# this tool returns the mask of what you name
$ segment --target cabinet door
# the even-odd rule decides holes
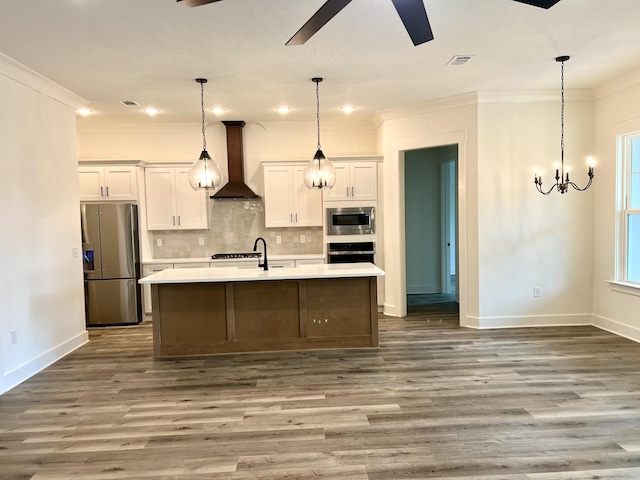
[[[349,176],[349,163],[333,163],[336,173],[336,182],[333,188],[325,192],[324,201],[342,201],[350,199],[351,187]]]
[[[322,195],[320,190],[311,190],[307,188],[304,182],[304,173],[305,167],[300,167],[293,167],[293,176],[294,182],[292,188],[294,195],[294,222],[295,226],[323,226],[322,209]]]
[[[293,217],[294,211],[292,185],[292,167],[286,166],[266,166],[264,170],[265,193],[264,197],[265,205],[265,227],[288,227],[293,225]]]
[[[137,171],[136,167],[130,166],[108,166],[104,168],[104,188],[106,199],[114,201],[128,201],[137,200],[137,180],[136,175]]]
[[[350,167],[351,191],[349,192],[352,200],[375,200],[377,196],[377,174],[376,176],[377,166],[375,162],[365,163],[352,163]]]
[[[208,225],[207,204],[208,192],[204,190],[194,190],[189,183],[188,178],[190,168],[175,168],[175,175],[176,220],[177,229],[207,229]]]
[[[175,193],[174,168],[153,167],[147,168],[145,172],[147,208],[147,226],[148,230],[173,230],[177,228],[175,205]]]
[[[104,177],[104,168],[97,166],[82,166],[78,168],[79,176],[79,193],[80,201],[101,201],[105,200]]]
[[[152,314],[151,284],[143,284],[142,292],[143,296],[144,314]],[[156,265],[143,265],[142,270],[142,276],[145,277],[158,272],[168,269],[172,268],[172,264],[158,264]]]
[[[357,336],[367,336],[372,335],[370,285],[369,278],[315,279],[306,281],[307,323],[307,336],[312,337],[334,337]]]

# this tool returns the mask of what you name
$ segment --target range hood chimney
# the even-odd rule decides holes
[[[222,121],[226,128],[229,182],[213,195],[209,198],[216,199],[236,199],[261,198],[244,183],[244,171],[243,140],[242,129],[245,125],[245,121]]]

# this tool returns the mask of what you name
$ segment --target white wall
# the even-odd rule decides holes
[[[84,316],[83,276],[80,257],[73,258],[72,249],[81,247],[76,154],[75,115],[72,105],[81,101],[73,94],[0,54],[0,130],[3,136],[0,145],[0,196],[3,206],[0,217],[3,232],[0,238],[0,303],[2,310],[0,317],[0,394],[8,390],[87,341]],[[17,343],[11,343],[11,331],[17,333]]]
[[[616,185],[618,178],[617,169],[616,138],[620,135],[640,131],[640,69],[601,86],[596,91],[596,144],[597,160],[593,190],[595,197],[594,209],[593,300],[593,321],[595,325],[640,342],[640,289],[629,289],[625,293],[614,290],[608,282],[615,279],[616,258],[615,253],[618,240],[616,236],[616,223],[619,218],[619,207],[617,203]]]
[[[552,183],[554,163],[560,161],[560,101],[530,102],[499,102],[479,104],[478,138],[479,192],[478,202],[480,293],[479,326],[488,327],[530,325],[591,324],[592,219],[594,187],[584,193],[571,190],[562,196],[555,190],[546,197],[536,191],[533,181],[533,171],[535,167],[543,170],[544,187],[548,189]],[[580,187],[588,182],[586,157],[594,154],[594,108],[592,100],[582,101],[567,101],[565,108],[565,165],[571,165],[571,177]],[[541,287],[541,297],[533,298],[533,287]]]

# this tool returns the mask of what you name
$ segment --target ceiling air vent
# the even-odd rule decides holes
[[[467,55],[456,55],[446,64],[449,65],[457,66],[466,64],[472,57],[473,56]]]
[[[135,101],[129,100],[122,100],[124,101],[120,101],[120,103],[128,107],[135,106],[140,106]]]

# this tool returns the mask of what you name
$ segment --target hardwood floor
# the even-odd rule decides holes
[[[434,311],[401,319],[380,317],[380,349],[243,355],[179,361],[153,361],[150,325],[90,330],[91,343],[0,397],[0,478],[43,480],[164,479],[304,479],[374,480],[391,479],[532,480],[640,479],[640,345],[592,327],[479,331],[459,328],[455,312]]]

